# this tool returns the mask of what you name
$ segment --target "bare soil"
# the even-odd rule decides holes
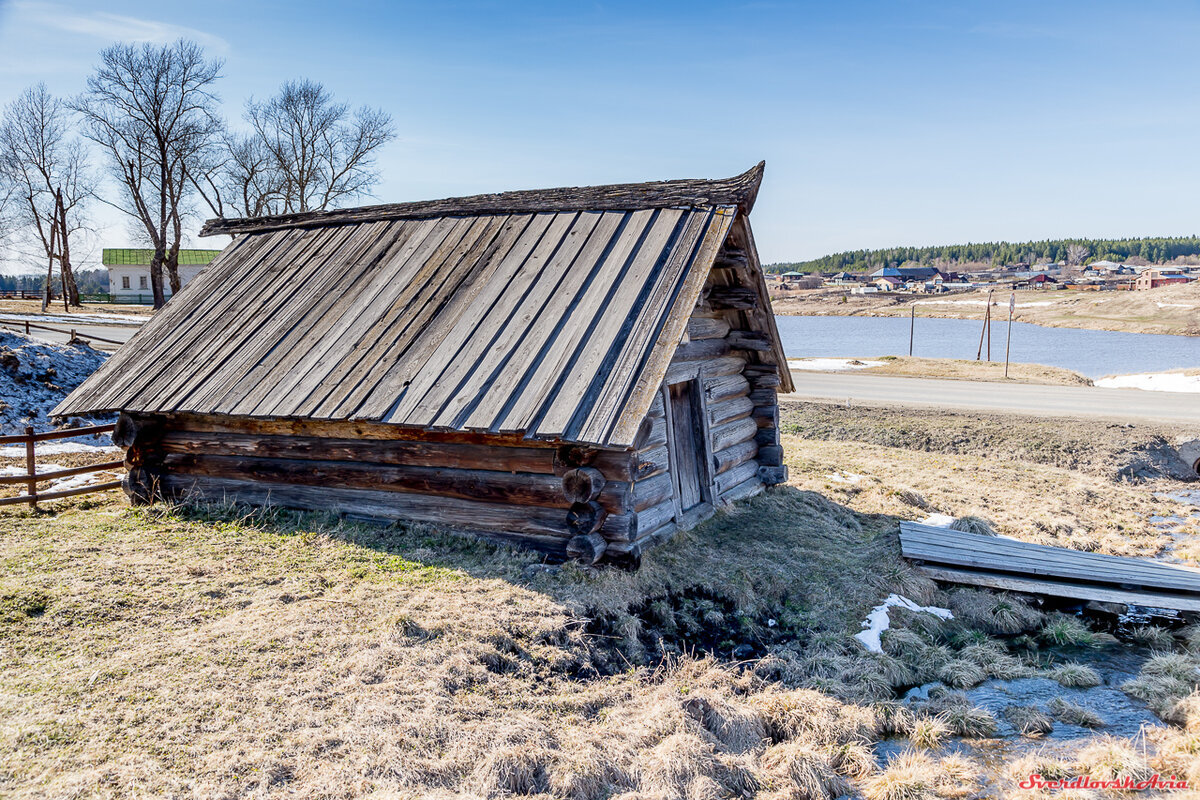
[[[1092,385],[1092,380],[1071,370],[1036,364],[1010,364],[1007,377],[1003,362],[927,358],[900,356],[884,356],[867,360],[885,362],[879,366],[858,369],[859,372],[875,374],[960,380],[1023,383],[1045,385]]]

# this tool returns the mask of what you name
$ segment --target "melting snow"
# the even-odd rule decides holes
[[[36,443],[36,453],[40,455],[54,455],[70,453],[99,453],[118,452],[122,449],[114,445],[101,445],[70,441],[50,441]],[[24,456],[26,451],[24,445],[0,447],[0,457],[17,457]]]
[[[107,355],[84,345],[57,344],[6,331],[0,331],[0,435],[20,434],[28,424],[40,432],[56,428],[47,415],[60,401],[103,363]],[[51,447],[55,442],[38,446],[38,452],[55,452]],[[81,452],[60,449],[56,452]]]
[[[1156,391],[1175,392],[1200,392],[1200,375],[1187,375],[1179,373],[1145,373],[1104,377],[1094,381],[1094,386],[1109,388],[1131,388]]]
[[[882,366],[884,362],[880,361],[864,361],[855,359],[839,358],[808,358],[804,359],[793,359],[788,361],[788,367],[795,369],[818,371],[832,371],[868,368]]]
[[[883,603],[873,608],[863,623],[863,630],[854,636],[866,649],[872,652],[883,653],[881,636],[890,626],[889,608],[896,606],[919,612],[930,613],[942,619],[954,619],[951,611],[944,608],[928,606],[920,606],[905,597],[892,593]]]
[[[858,484],[865,476],[853,473],[845,472],[827,474],[825,477],[831,481],[837,483]]]
[[[940,513],[934,513],[929,515],[926,519],[921,520],[921,524],[936,527],[948,528],[956,519],[952,516]]]

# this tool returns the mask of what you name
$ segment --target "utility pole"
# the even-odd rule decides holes
[[[1011,335],[1012,319],[1015,308],[1015,291],[1010,296],[1009,311],[1008,318],[1006,352],[1005,371],[1004,376],[1007,380],[1009,369],[1009,355],[1011,344]]]
[[[990,364],[991,346],[991,309],[993,304],[992,299],[992,290],[989,290],[987,302],[986,324],[987,334],[987,360]]]
[[[909,357],[912,357],[913,353],[913,345],[915,329],[915,301],[910,307],[911,311],[910,318],[910,334],[909,353]]]

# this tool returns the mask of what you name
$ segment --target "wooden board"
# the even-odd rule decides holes
[[[900,538],[903,556],[927,564],[929,569],[950,570],[981,576],[988,576],[992,580],[1057,583],[1057,592],[1067,591],[1066,587],[1086,587],[1094,595],[1097,591],[1147,593],[1163,597],[1178,595],[1180,603],[1200,598],[1200,570],[1141,559],[1112,556],[1028,543],[1004,537],[983,536],[905,521],[900,524]],[[1064,594],[1085,599],[1097,599],[1078,594]]]

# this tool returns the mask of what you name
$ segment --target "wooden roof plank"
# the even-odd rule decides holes
[[[643,374],[643,366],[656,344],[665,324],[673,314],[682,321],[673,337],[664,343],[663,350],[673,352],[680,341],[696,301],[676,303],[685,278],[691,273],[702,287],[708,270],[696,269],[690,271],[708,232],[715,212],[692,211],[688,216],[688,221],[678,240],[671,249],[661,274],[641,304],[642,312],[630,317],[627,333],[611,351],[599,373],[606,376],[595,403],[578,422],[578,433],[567,432],[583,439],[605,438],[623,409],[631,389]],[[683,310],[678,305],[688,305]]]
[[[457,294],[477,277],[476,266],[503,230],[508,217],[497,215],[479,218],[455,248],[448,253],[441,267],[433,272],[425,290],[418,295],[404,316],[404,333],[388,351],[377,351],[372,364],[364,370],[356,371],[354,381],[336,383],[320,404],[312,407],[311,414],[321,418],[340,418],[350,416],[377,386],[392,365],[407,362],[411,354],[437,326],[438,317]]]
[[[336,321],[317,338],[307,340],[299,358],[284,374],[272,373],[274,380],[266,380],[237,406],[237,412],[253,416],[287,415],[308,396],[297,392],[297,387],[315,373],[328,378],[330,370],[346,370],[350,368],[356,347],[360,346],[366,331],[406,287],[407,281],[426,257],[457,231],[461,232],[463,223],[457,220],[444,219],[396,223],[404,228],[379,258],[374,277],[365,293],[338,298]],[[367,309],[359,307],[360,313],[351,313],[352,305],[361,303],[364,296],[370,298]]]
[[[343,280],[359,266],[361,255],[382,238],[383,229],[392,223],[383,222],[360,225],[351,236],[343,240],[322,264],[316,265],[307,280],[301,279],[297,287],[287,287],[294,292],[289,300],[275,310],[255,333],[243,339],[235,360],[228,359],[206,381],[202,391],[195,392],[188,400],[190,410],[201,412],[221,411],[228,414],[248,388],[244,379],[267,359],[270,372],[285,371],[279,359],[270,357],[324,299],[338,291],[337,280]],[[240,391],[234,391],[240,383],[244,388]]]
[[[154,316],[169,325],[169,333],[158,338],[138,359],[143,365],[141,369],[125,369],[111,391],[120,395],[122,407],[127,410],[141,410],[148,407],[144,402],[144,398],[154,396],[183,377],[188,365],[194,363],[190,353],[202,347],[213,326],[213,319],[245,300],[227,286],[222,291],[214,286],[194,307],[194,314],[188,313],[193,307],[175,308],[169,304]],[[300,238],[313,239],[318,234],[314,231],[306,236],[297,232],[282,232],[268,244],[263,258],[246,259],[244,274],[254,281],[270,271],[275,258],[298,247]],[[239,265],[231,265],[229,272],[237,274]],[[218,278],[220,274],[213,272],[212,279]],[[186,291],[181,297],[189,300]]]
[[[541,289],[536,316],[524,330],[515,346],[510,348],[504,364],[495,366],[482,389],[485,394],[474,408],[467,407],[453,423],[468,430],[489,430],[499,427],[520,396],[522,388],[528,385],[554,344],[566,338],[572,315],[571,310],[579,305],[584,288],[595,283],[591,279],[604,269],[606,253],[611,253],[616,244],[615,240],[627,226],[630,213],[602,211],[587,240],[571,261],[562,268],[557,282],[546,281]]]
[[[236,355],[247,340],[273,320],[273,314],[285,306],[300,287],[338,248],[351,233],[349,228],[330,234],[335,229],[327,229],[326,233],[319,233],[310,246],[298,248],[298,263],[291,265],[278,263],[251,292],[246,291],[238,306],[217,318],[209,318],[219,335],[206,335],[200,340],[198,348],[188,353],[193,368],[166,385],[156,387],[156,392],[145,397],[146,403],[175,410],[196,410],[188,401],[192,392],[216,381],[226,361]]]
[[[638,373],[636,383],[605,436],[606,440],[621,446],[631,446],[642,421],[656,397],[687,324],[692,315],[712,265],[729,231],[737,213],[732,209],[716,209],[690,269],[683,275],[683,284],[653,345],[647,353],[644,366]]]
[[[605,355],[626,325],[645,286],[657,278],[667,257],[667,247],[679,228],[684,226],[688,213],[674,208],[656,211],[656,216],[638,245],[625,271],[612,282],[608,295],[596,312],[595,322],[568,368],[569,372],[544,403],[542,417],[534,422],[533,435],[544,438],[560,438],[566,435],[568,427],[580,408],[588,408],[595,400],[596,391],[592,380]]]
[[[413,223],[389,221],[371,224],[383,227],[380,234],[347,270],[347,274],[340,277],[331,269],[323,282],[323,293],[317,296],[310,307],[294,320],[289,331],[270,345],[270,349],[261,355],[252,369],[242,375],[224,397],[222,407],[228,414],[249,414],[278,383],[272,376],[293,374],[302,360],[341,323],[346,319],[346,308],[352,299],[370,291],[381,279],[381,266],[389,255],[407,245],[415,234],[428,232]]]
[[[413,333],[409,318],[421,306],[423,294],[442,269],[447,259],[468,237],[471,230],[485,224],[479,217],[442,220],[444,235],[431,238],[402,262],[388,291],[376,298],[356,298],[345,314],[354,321],[336,342],[331,342],[318,358],[308,362],[308,370],[295,381],[289,402],[277,407],[286,416],[316,416],[312,412],[339,389],[344,393],[352,391],[375,366],[374,356],[384,351],[380,347],[392,347],[405,336]]]
[[[603,307],[604,300],[612,290],[613,283],[622,275],[637,246],[656,217],[656,211],[647,209],[630,213],[624,223],[619,236],[608,251],[600,253],[598,261],[588,276],[580,276],[585,281],[579,301],[565,305],[562,319],[537,361],[522,379],[524,385],[516,386],[508,402],[509,408],[502,418],[492,420],[491,430],[522,431],[531,429],[535,417],[554,391],[554,387],[564,378],[564,372],[593,328],[598,309]]]
[[[369,387],[361,387],[332,412],[337,416],[355,417],[362,407],[372,407],[372,398],[376,397],[393,405],[406,391],[413,377],[443,344],[453,336],[454,326],[475,307],[481,293],[488,291],[501,280],[502,270],[509,266],[508,256],[527,233],[533,241],[540,235],[540,226],[530,228],[535,220],[534,215],[517,215],[510,217],[497,217],[502,226],[500,233],[483,248],[465,258],[468,263],[457,281],[447,302],[422,329],[420,337],[400,356],[384,367],[384,373]]]
[[[55,409],[55,413],[78,413],[71,408],[88,408],[106,412],[127,398],[129,388],[147,379],[148,368],[131,369],[127,366],[145,358],[145,363],[165,368],[159,359],[145,357],[178,346],[170,334],[178,334],[179,324],[195,316],[203,305],[216,301],[221,295],[215,292],[221,275],[234,271],[239,264],[247,263],[251,257],[271,248],[285,236],[284,232],[256,237],[248,237],[233,244],[190,284],[191,292],[183,292],[146,323],[83,384]]]
[[[289,227],[309,227],[350,224],[387,219],[428,218],[440,216],[590,211],[629,211],[651,208],[674,208],[734,206],[746,215],[752,209],[760,186],[765,165],[761,162],[744,173],[731,178],[712,180],[687,179],[585,187],[569,187],[499,193],[412,203],[389,204],[355,208],[233,220],[215,219],[205,222],[200,235],[254,233]]]
[[[502,317],[500,326],[488,342],[480,341],[480,347],[468,353],[465,349],[456,361],[455,367],[475,358],[469,370],[456,385],[448,381],[438,387],[440,396],[430,406],[439,408],[431,423],[433,427],[459,428],[463,425],[459,419],[476,410],[491,419],[501,411],[507,398],[492,392],[498,377],[506,371],[522,372],[527,365],[511,361],[512,355],[538,319],[551,295],[551,291],[583,250],[601,219],[600,213],[580,213],[536,273],[510,288],[497,305],[498,317]],[[472,342],[483,339],[476,334],[471,337]]]

